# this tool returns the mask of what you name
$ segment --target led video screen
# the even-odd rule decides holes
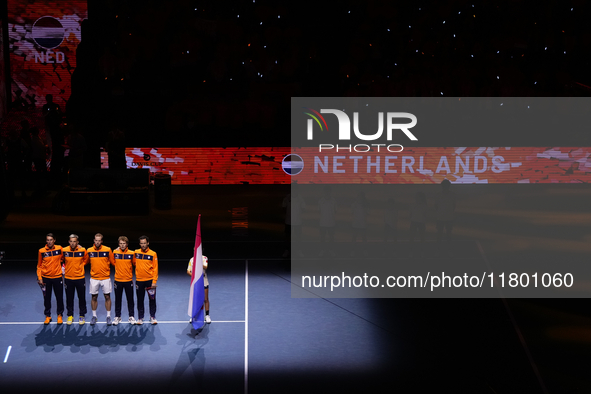
[[[45,104],[45,94],[52,94],[55,102],[64,109],[71,92],[71,77],[76,65],[76,49],[81,40],[81,23],[87,16],[87,1],[66,0],[62,1],[18,0],[8,0],[8,21],[10,64],[12,80],[11,92],[13,102],[21,100],[26,106],[39,107]]]
[[[171,175],[173,184],[288,184],[290,180],[288,175],[282,170],[282,159],[289,154],[290,148],[276,148],[254,147],[252,148],[126,148],[126,156],[127,168],[148,168],[152,174],[163,173]],[[108,168],[108,154],[104,151],[101,155],[102,168]]]
[[[534,183],[587,183],[591,181],[591,148],[571,147],[453,147],[404,148],[402,152],[389,152],[384,148],[367,152],[363,147],[358,146],[358,151],[339,150],[333,149],[305,148],[291,150],[303,163],[303,168],[299,174],[291,177],[299,183],[360,184],[366,183],[379,184],[427,184],[440,183],[444,178],[459,184],[489,183],[494,184]]]
[[[406,148],[401,152],[389,152],[383,148],[378,151],[374,146],[373,151],[364,152],[363,147],[357,146],[358,151],[324,149],[319,152],[319,148],[260,147],[238,148],[126,148],[126,168],[148,168],[152,174],[163,173],[171,175],[173,184],[290,184],[436,184],[445,179],[461,184],[572,183],[591,183],[591,147],[440,147]],[[108,156],[104,151],[101,158],[103,168],[108,168]]]
[[[6,113],[7,109],[6,84],[5,63],[4,40],[5,40],[4,33],[4,29],[5,23],[4,19],[0,17],[0,123],[4,120]]]

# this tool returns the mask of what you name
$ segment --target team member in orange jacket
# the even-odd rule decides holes
[[[149,249],[149,239],[146,235],[139,237],[140,249],[135,250],[136,272],[136,285],[138,309],[138,319],[137,324],[143,324],[144,310],[144,301],[146,289],[154,293],[149,297],[150,319],[150,324],[158,324],[155,316],[156,312],[156,303],[155,290],[157,285],[158,273],[158,261],[157,254],[153,251]]]
[[[66,309],[68,317],[67,324],[71,325],[73,321],[74,303],[74,294],[77,293],[79,302],[79,325],[85,324],[85,315],[87,312],[87,308],[85,294],[85,271],[84,267],[88,262],[86,249],[79,245],[79,236],[73,233],[69,237],[69,246],[63,248],[63,255],[62,260],[65,266]]]
[[[90,292],[92,296],[91,305],[93,316],[90,325],[96,324],[97,320],[98,292],[100,286],[105,298],[105,307],[107,311],[107,325],[111,325],[111,302],[110,295],[112,288],[110,277],[110,266],[115,264],[113,253],[110,247],[102,245],[103,239],[103,234],[97,233],[94,238],[94,245],[86,251],[91,267]]]
[[[115,268],[115,280],[114,284],[115,292],[115,316],[113,324],[118,325],[121,321],[121,313],[122,297],[124,289],[126,296],[129,316],[128,320],[130,324],[135,324],[134,311],[133,278],[133,267],[135,264],[135,256],[134,252],[128,249],[129,240],[125,235],[118,238],[119,247],[114,250]]]
[[[63,297],[63,286],[61,260],[62,258],[62,247],[55,244],[56,239],[52,233],[46,234],[46,245],[38,251],[37,277],[38,283],[44,290],[44,313],[46,317],[44,324],[48,324],[52,321],[51,314],[51,298],[52,290],[54,291],[57,304],[57,324],[62,324],[63,320],[62,315],[64,310]]]

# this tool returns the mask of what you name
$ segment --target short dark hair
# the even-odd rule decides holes
[[[451,186],[451,182],[447,179],[445,179],[441,182],[441,186],[445,189],[449,188]]]
[[[53,233],[49,233],[45,236],[48,237],[52,237],[55,241],[56,239],[56,238]]]
[[[143,235],[139,237],[140,242],[142,240],[146,240],[149,244],[149,237],[144,235]]]

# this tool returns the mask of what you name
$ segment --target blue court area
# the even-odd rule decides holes
[[[341,386],[345,383],[359,385],[362,379],[390,365],[393,359],[402,364],[402,353],[391,351],[393,328],[380,321],[377,306],[366,300],[291,299],[291,278],[285,261],[258,260],[243,260],[225,260],[216,262],[209,272],[212,323],[197,331],[193,330],[188,322],[187,308],[190,277],[185,273],[186,261],[162,259],[157,297],[157,325],[131,325],[127,323],[127,306],[123,301],[122,314],[123,322],[117,326],[107,326],[103,295],[99,294],[98,315],[99,323],[91,327],[90,296],[87,295],[87,324],[56,325],[55,298],[52,307],[53,323],[43,326],[43,302],[41,292],[35,280],[35,262],[25,260],[3,264],[0,276],[0,352],[4,358],[10,350],[5,363],[0,364],[0,381],[3,387],[14,389],[56,392],[79,387],[85,392],[103,392],[117,386],[133,385],[145,388],[183,388],[196,387],[222,392],[256,392],[270,387],[274,379],[304,387],[308,384]],[[76,300],[74,316],[79,315]]]
[[[157,296],[158,312],[159,325],[130,325],[127,321],[127,305],[123,302],[122,315],[124,322],[117,326],[107,326],[105,322],[106,315],[103,297],[99,294],[98,315],[100,323],[90,326],[90,296],[87,301],[89,311],[86,324],[56,325],[55,299],[52,310],[54,323],[43,325],[43,304],[40,291],[29,271],[13,270],[0,276],[1,321],[0,326],[0,345],[4,351],[12,346],[7,362],[0,367],[0,380],[8,386],[56,389],[71,385],[97,388],[118,383],[132,382],[150,385],[163,385],[180,386],[197,381],[207,382],[206,376],[225,375],[223,385],[231,391],[243,388],[245,339],[244,262],[226,262],[223,275],[211,274],[217,290],[211,304],[216,306],[215,323],[206,326],[199,333],[193,332],[188,322],[187,305],[190,278],[183,271],[176,273],[165,266],[169,262],[163,260]],[[34,267],[34,262],[25,263]],[[76,304],[74,317],[78,313]]]

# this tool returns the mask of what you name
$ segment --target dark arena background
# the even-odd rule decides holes
[[[290,153],[290,105],[292,97],[486,97],[493,101],[501,97],[589,97],[590,6],[587,1],[485,1],[413,2],[371,1],[315,2],[166,0],[76,1],[0,0],[0,133],[0,392],[186,391],[219,393],[316,392],[590,393],[591,314],[587,298],[322,298],[291,275],[290,237],[285,231],[286,201],[292,180],[281,161]],[[588,264],[591,253],[591,214],[589,174],[579,159],[565,167],[559,155],[550,157],[547,170],[533,166],[512,178],[500,176],[485,185],[453,179],[457,202],[452,257],[438,253],[432,201],[440,186],[417,177],[383,184],[377,180],[368,194],[376,224],[385,210],[385,194],[396,196],[398,239],[388,253],[392,265],[412,264],[408,214],[417,192],[424,192],[431,208],[421,258],[447,265],[454,258],[470,262],[482,270],[498,261],[542,260],[559,266],[565,260]],[[37,251],[44,246],[46,233],[55,233],[58,245],[67,246],[70,233],[79,234],[82,247],[90,248],[95,233],[104,233],[104,244],[115,250],[119,235],[128,236],[131,250],[139,248],[139,236],[147,235],[160,260],[157,325],[129,325],[124,302],[121,325],[107,326],[103,295],[98,295],[98,324],[72,325],[56,325],[55,298],[52,302],[53,323],[44,326],[43,299],[36,280]],[[459,154],[456,147],[512,147],[533,162],[549,151],[588,159],[591,135],[585,128],[559,127],[551,133],[525,127],[519,132],[501,127],[494,131],[446,132],[426,130],[408,151]],[[187,312],[190,279],[186,272],[201,214],[203,252],[209,259],[211,324],[193,331]],[[328,181],[343,208],[337,212],[336,239],[341,255],[362,262],[381,241],[382,231],[369,232],[366,255],[350,253],[351,226],[348,208],[355,197],[335,179]],[[319,183],[313,178],[300,189],[309,208],[303,215],[303,241],[313,245],[317,236]],[[308,298],[292,298],[293,290],[308,292]]]

